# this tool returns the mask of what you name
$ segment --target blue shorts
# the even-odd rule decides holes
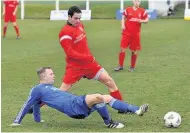
[[[70,117],[72,118],[79,119],[83,119],[89,116],[91,113],[92,111],[93,113],[94,109],[90,109],[87,105],[85,99],[86,96],[78,96],[78,97],[72,100],[72,102],[71,102],[69,107],[70,107],[67,112],[63,112],[66,114]]]

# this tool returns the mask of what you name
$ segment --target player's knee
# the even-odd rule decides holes
[[[7,21],[4,25],[4,27],[7,27],[8,25]]]
[[[17,23],[16,22],[12,22],[13,26],[17,26]]]
[[[132,55],[136,55],[138,52],[136,51],[132,51]]]
[[[112,85],[114,81],[113,80],[111,77],[108,77],[105,82],[106,82],[107,85]]]
[[[125,48],[121,48],[120,50],[120,54],[121,53],[125,52]]]
[[[95,101],[100,102],[104,102],[103,96],[100,94],[94,94],[94,97]]]

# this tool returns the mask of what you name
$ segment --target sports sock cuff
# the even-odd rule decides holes
[[[110,106],[112,107],[114,103],[117,99],[114,98],[113,97],[109,103]]]
[[[98,103],[100,104],[95,104],[96,109],[97,108],[100,108],[106,105],[104,104],[106,103]]]

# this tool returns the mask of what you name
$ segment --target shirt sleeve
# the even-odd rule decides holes
[[[29,97],[28,95],[28,100],[26,101],[17,115],[14,121],[14,123],[19,123],[20,124],[25,115],[26,115],[31,107],[37,102],[39,102],[39,100],[38,100],[40,96],[40,94],[37,90],[36,92],[36,89],[32,89],[30,92]]]
[[[90,61],[93,60],[93,56],[89,55],[87,55],[79,53],[73,49],[72,48],[71,46],[73,42],[72,34],[71,36],[69,33],[60,33],[59,38],[60,43],[65,52],[65,54],[69,57],[74,58],[72,59],[86,60]]]
[[[36,122],[40,122],[41,120],[40,107],[40,106],[39,102],[35,102],[35,104],[33,106],[33,113],[34,119]]]
[[[146,19],[148,16],[148,14],[146,10],[144,9],[142,13],[142,19]]]

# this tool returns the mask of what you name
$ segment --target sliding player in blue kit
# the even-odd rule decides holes
[[[99,113],[103,120],[105,125],[109,128],[123,128],[124,126],[123,124],[112,120],[112,119],[106,107],[106,104],[108,104],[113,108],[117,110],[121,110],[125,112],[130,112],[134,113],[138,115],[143,115],[148,109],[148,104],[145,104],[139,107],[134,105],[131,105],[125,102],[116,99],[109,95],[94,94],[79,96],[74,95],[70,93],[63,91],[58,88],[54,87],[53,85],[55,78],[53,71],[50,67],[42,67],[36,71],[39,77],[40,81],[40,83],[31,89],[28,99],[24,104],[11,126],[20,126],[21,121],[28,112],[31,107],[33,107],[33,111],[34,119],[37,122],[42,122],[40,114],[40,104],[38,103],[42,102],[51,107],[63,113],[72,118],[79,119],[83,119],[89,116],[93,111],[97,111]]]

